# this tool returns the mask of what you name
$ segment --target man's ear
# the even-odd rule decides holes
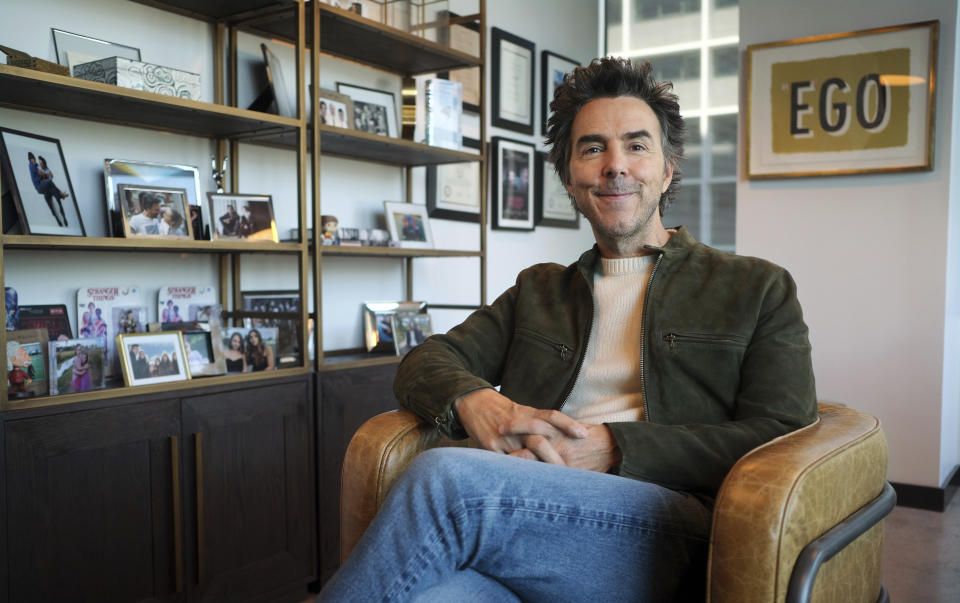
[[[669,162],[665,162],[665,169],[664,180],[661,193],[665,193],[672,181],[674,169],[673,163],[668,161]]]

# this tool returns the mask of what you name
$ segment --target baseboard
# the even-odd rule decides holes
[[[941,488],[891,482],[897,494],[897,505],[914,508],[943,512],[947,507],[960,488],[960,466],[956,466]]]

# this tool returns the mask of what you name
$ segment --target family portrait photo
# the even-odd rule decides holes
[[[85,236],[85,231],[60,144],[57,139],[0,128],[0,151],[2,155],[2,170],[6,184],[5,189],[10,189],[23,234],[43,234]]]
[[[348,96],[353,105],[353,124],[354,128],[361,131],[395,138],[399,136],[397,109],[394,93],[337,82],[337,89],[338,93]]]
[[[275,242],[279,240],[274,216],[271,195],[256,195],[213,193],[208,193],[209,206],[214,226],[212,230],[213,240],[270,241]]]
[[[190,379],[190,373],[185,361],[186,355],[180,331],[168,332],[138,333],[118,336],[124,379],[127,386],[133,386],[184,380]]]
[[[118,186],[125,237],[146,237],[189,240],[193,238],[192,225],[187,197],[185,189],[122,184]]]

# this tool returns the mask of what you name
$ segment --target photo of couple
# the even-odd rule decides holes
[[[85,233],[58,140],[0,128],[0,140],[3,153],[3,170],[7,184],[12,192],[23,232],[27,234],[62,234],[83,236]]]
[[[122,184],[119,187],[125,233],[126,237],[137,236],[149,236],[174,239],[193,239],[191,223],[186,217],[190,216],[186,200],[186,189],[155,187],[145,187]]]

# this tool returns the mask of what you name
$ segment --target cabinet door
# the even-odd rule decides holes
[[[5,422],[7,529],[7,594],[0,599],[18,603],[60,601],[102,603],[176,598],[179,538],[174,534],[179,510],[176,455],[179,430],[179,402],[174,400],[68,413]]]
[[[193,508],[186,521],[188,533],[193,535],[188,557],[193,559],[189,591],[191,600],[219,600],[240,601],[259,600],[270,594],[315,580],[316,532],[312,413],[307,379],[185,399],[183,403],[183,429],[189,450],[184,459],[191,459],[185,471],[188,487],[195,488]]]

